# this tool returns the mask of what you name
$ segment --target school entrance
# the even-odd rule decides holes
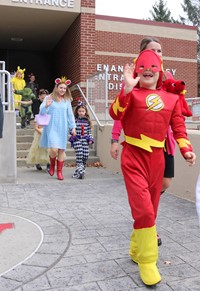
[[[25,68],[25,81],[28,81],[28,75],[33,72],[35,75],[40,88],[47,88],[50,92],[53,88],[55,78],[65,75],[72,80],[72,85],[79,84],[86,74],[85,70],[81,71],[83,60],[88,58],[87,55],[94,59],[94,53],[88,52],[86,48],[88,44],[93,42],[93,37],[88,40],[85,35],[89,25],[91,27],[93,35],[95,34],[95,1],[75,0],[0,0],[0,60],[5,67],[2,69],[7,73],[12,73],[16,72],[18,66],[23,69]],[[4,117],[4,136],[1,140],[0,147],[1,151],[6,154],[1,157],[1,181],[11,181],[16,180],[16,129],[15,112],[11,109],[9,112],[7,102],[8,94],[1,94],[5,108]],[[2,80],[5,80],[4,73],[1,72]],[[92,65],[91,73],[95,72]],[[9,143],[10,137],[14,143]],[[11,156],[12,158],[12,165],[9,161]]]
[[[28,81],[28,76],[32,71],[36,76],[40,88],[45,88],[52,89],[53,79],[57,73],[55,67],[56,60],[55,57],[55,50],[58,43],[62,37],[70,27],[73,22],[77,17],[79,13],[75,7],[58,7],[54,5],[50,6],[39,4],[39,0],[36,7],[33,5],[25,5],[26,2],[34,2],[32,1],[10,1],[10,5],[0,6],[0,60],[5,61],[7,70],[11,73],[15,72],[18,66],[26,69],[25,74],[25,80]],[[5,2],[8,4],[8,0]]]

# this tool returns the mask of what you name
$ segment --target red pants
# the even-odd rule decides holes
[[[153,153],[149,152],[137,147],[124,143],[121,158],[121,166],[123,174],[128,195],[129,203],[131,208],[132,216],[134,220],[134,228],[137,229],[151,227],[155,225],[155,221],[157,214],[158,207],[159,203],[160,195],[162,188],[164,169],[164,156],[162,148],[153,148]]]

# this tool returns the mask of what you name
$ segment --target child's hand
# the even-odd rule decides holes
[[[71,131],[72,135],[75,136],[76,134],[76,129],[74,127]]]
[[[184,157],[186,160],[190,165],[191,166],[193,166],[195,163],[196,157],[195,153],[191,152],[186,152],[184,155]]]
[[[136,77],[134,80],[133,75],[133,74],[135,66],[134,64],[128,65],[130,64],[126,64],[124,68],[124,81],[125,85],[124,90],[125,94],[127,94],[132,91],[132,90],[137,84],[140,78],[141,77]]]
[[[115,142],[116,143],[112,143],[111,146],[110,152],[111,156],[113,159],[117,160],[117,159],[119,155],[119,143]]]

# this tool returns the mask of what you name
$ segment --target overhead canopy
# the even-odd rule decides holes
[[[78,12],[57,10],[37,9],[26,8],[22,7],[0,6],[0,49],[15,49],[48,51],[52,50],[63,35],[68,29],[73,22],[79,14]]]

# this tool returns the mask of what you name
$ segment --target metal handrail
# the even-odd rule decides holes
[[[0,82],[1,86],[0,91],[0,97],[3,96],[5,96],[5,86],[2,84],[5,84],[5,76],[4,74],[0,74]],[[0,61],[0,70],[5,70],[5,61]]]
[[[185,99],[188,104],[193,105],[192,103],[194,102],[192,101],[199,101],[199,105],[200,103],[200,97],[192,97],[188,98],[185,98]],[[188,118],[186,118],[185,121],[186,124],[194,124],[198,125],[200,124],[200,120],[192,120]],[[193,115],[191,118],[194,117]]]
[[[102,128],[106,125],[100,123],[99,119],[98,118],[90,104],[87,98],[78,84],[77,84],[73,87],[77,87],[85,101],[87,105],[95,119],[100,128]],[[198,125],[200,124],[200,120],[191,120],[186,118],[185,121],[186,124],[194,124]],[[199,100],[200,102],[200,97],[195,97],[191,98],[185,98],[185,99],[188,103],[194,101]],[[107,101],[107,97],[105,101],[106,103]],[[107,103],[106,106],[107,108]]]
[[[1,82],[2,89],[1,94],[2,92],[1,100],[2,98],[2,104],[6,107],[7,105],[7,110],[12,111],[14,110],[14,100],[11,100],[11,83],[10,72],[9,72],[6,70],[0,70]],[[5,85],[7,89],[7,102],[5,99],[5,93],[6,95],[5,89]],[[7,75],[7,83],[5,83],[5,75]]]
[[[88,100],[82,90],[78,84],[76,84],[76,86],[80,92],[85,101],[87,105],[94,117],[96,121],[99,126],[99,127],[103,127],[106,125],[101,124],[97,116],[91,106],[89,102],[88,101]]]
[[[191,97],[189,98],[185,98],[186,102],[187,101],[200,100],[200,97]]]
[[[87,78],[86,81],[86,95],[88,99],[89,93],[89,81],[91,78],[98,77],[100,73],[101,74],[105,77],[103,77],[105,81],[105,85],[104,85],[105,90],[104,94],[105,104],[105,118],[106,122],[108,119],[108,115],[107,117],[109,105],[108,98],[108,70],[106,67],[103,71],[99,71],[94,73]]]

